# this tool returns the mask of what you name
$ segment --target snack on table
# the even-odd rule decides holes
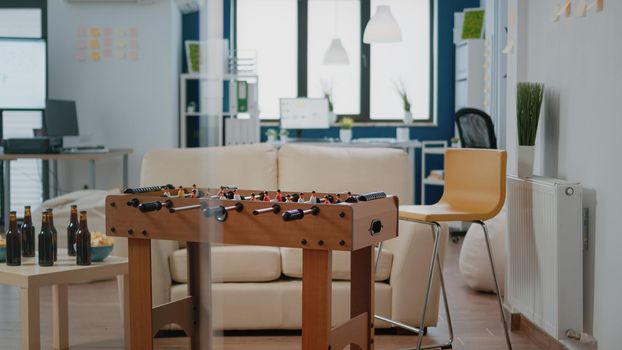
[[[109,246],[113,246],[114,244],[114,239],[110,237],[107,237],[104,233],[98,232],[92,232],[91,235],[91,247]]]

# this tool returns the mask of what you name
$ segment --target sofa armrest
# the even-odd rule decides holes
[[[392,291],[392,309],[390,317],[397,321],[419,327],[421,313],[426,287],[426,283],[432,254],[433,240],[432,226],[412,222],[400,221],[399,226],[399,237],[385,242],[383,248],[393,253],[393,261],[390,280]],[[438,309],[440,297],[440,283],[437,272],[435,272],[430,298],[428,312],[424,326],[436,326],[438,319]],[[441,238],[439,250],[443,262],[448,239],[448,228],[444,223],[441,227]]]

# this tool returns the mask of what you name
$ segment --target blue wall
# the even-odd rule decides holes
[[[436,89],[438,105],[436,106],[437,114],[437,127],[414,127],[410,129],[411,139],[426,140],[444,140],[449,141],[454,134],[453,118],[454,114],[454,94],[455,72],[453,34],[453,14],[469,7],[479,7],[480,0],[438,0],[437,8],[438,18],[438,37],[436,71],[437,69],[437,84]],[[353,138],[367,137],[395,137],[395,127],[354,127],[353,132]],[[199,32],[199,17],[198,13],[183,16],[183,40],[197,40]],[[339,133],[338,128],[331,128],[327,130],[305,130],[304,137],[310,138],[321,138],[326,137],[337,138]],[[436,201],[442,193],[442,189],[436,186],[428,186],[426,202],[430,203]],[[420,165],[421,160],[419,152],[416,159],[415,184],[417,191],[417,202],[420,203]],[[226,38],[230,37],[230,25],[229,0],[225,0],[225,19],[224,28]],[[189,145],[198,145],[197,138],[192,137],[199,125],[188,122]],[[431,158],[428,164],[429,169],[442,168],[442,160]],[[199,101],[196,87],[191,95],[189,90],[189,98]],[[270,127],[261,127],[262,139],[265,139],[265,132]],[[186,70],[185,57],[182,69]]]

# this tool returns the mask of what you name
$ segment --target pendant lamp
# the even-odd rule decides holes
[[[402,40],[401,30],[397,22],[393,16],[390,8],[387,4],[377,6],[375,15],[370,19],[364,31],[363,42],[368,44],[375,43],[388,43],[401,42]]]

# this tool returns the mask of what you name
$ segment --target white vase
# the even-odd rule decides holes
[[[352,129],[340,129],[339,134],[339,135],[341,142],[345,142],[347,143],[351,141],[352,137]]]
[[[286,143],[288,142],[288,135],[280,135],[280,138],[281,142]]]
[[[405,111],[404,113],[404,117],[403,119],[405,124],[411,124],[413,121],[413,117],[411,112],[409,111]]]
[[[523,178],[527,178],[533,175],[534,162],[535,146],[522,146],[522,145],[518,147],[518,177]]]

